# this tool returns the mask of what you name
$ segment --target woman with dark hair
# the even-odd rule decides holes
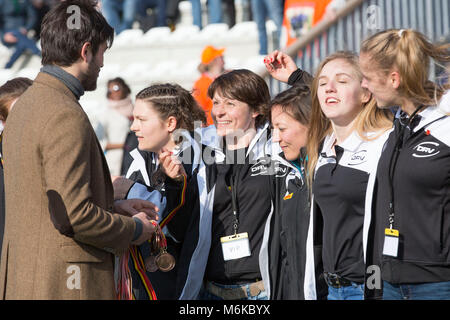
[[[197,180],[198,190],[198,204],[195,208],[189,229],[186,235],[182,253],[184,261],[179,270],[177,290],[181,299],[228,300],[252,300],[267,299],[260,270],[260,258],[265,222],[272,209],[272,197],[271,180],[274,176],[270,160],[271,144],[268,140],[270,133],[268,121],[268,104],[270,100],[269,90],[263,78],[248,70],[234,70],[217,77],[208,89],[208,96],[214,101],[211,113],[215,125],[207,128],[202,133],[202,160],[198,168]],[[209,134],[213,139],[206,139]]]
[[[23,94],[29,86],[33,83],[31,79],[19,77],[8,81],[0,87],[0,121],[4,124],[7,118],[10,111],[19,97]]]
[[[263,244],[269,258],[264,269],[267,272],[262,274],[266,289],[271,299],[282,300],[305,299],[304,289],[306,256],[306,246],[309,222],[309,190],[306,182],[305,167],[307,162],[306,145],[311,114],[311,101],[310,86],[302,84],[294,86],[287,90],[280,93],[270,102],[271,110],[272,141],[280,147],[282,152],[278,155],[272,155],[272,159],[276,159],[287,167],[287,173],[284,179],[276,179],[275,189],[274,213],[270,215],[266,224],[267,229]]]
[[[287,171],[286,167],[273,165],[270,157],[272,153],[268,120],[269,114],[268,104],[270,100],[269,90],[263,78],[248,70],[234,70],[218,77],[208,89],[208,94],[213,102],[212,115],[215,125],[204,128],[195,128],[194,136],[184,141],[192,148],[180,148],[189,152],[186,156],[173,148],[172,153],[182,159],[183,167],[171,162],[167,151],[160,154],[159,158],[170,181],[187,173],[188,187],[184,203],[169,224],[168,231],[181,243],[177,264],[177,277],[176,290],[170,293],[177,299],[250,300],[267,299],[261,274],[260,261],[268,258],[261,250],[265,229],[265,224],[273,206],[273,186],[275,177],[282,178]],[[152,137],[150,147],[163,150],[164,143],[155,144],[155,133],[165,130],[158,129],[161,125],[157,123],[145,132],[136,131],[141,148],[148,137]],[[123,188],[130,198],[138,187],[133,186],[128,193],[128,188]],[[167,195],[179,195],[175,189],[169,190],[166,183]],[[135,111],[135,117],[139,107],[137,103]],[[145,118],[134,120],[144,122]],[[167,196],[167,203],[171,202]]]
[[[4,132],[3,131],[4,125],[9,113],[18,99],[26,90],[32,84],[32,80],[25,78],[15,78],[8,81],[0,87],[0,133]],[[3,240],[5,210],[4,185],[3,163],[2,152],[2,135],[0,135],[0,259],[1,257],[2,244]]]
[[[160,237],[164,237],[166,250],[173,258],[173,265],[157,266],[158,251],[156,253],[152,242],[147,242],[138,247],[132,246],[116,265],[119,276],[118,283],[119,299],[176,299],[175,283],[179,264],[179,252],[182,245],[187,223],[191,217],[189,209],[183,207],[185,202],[194,203],[189,198],[196,194],[196,185],[193,178],[193,167],[190,156],[192,144],[188,142],[194,129],[194,123],[198,121],[199,128],[206,119],[204,113],[189,92],[176,84],[156,84],[142,90],[137,94],[135,107],[133,111],[134,119],[130,129],[138,139],[139,149],[131,150],[130,157],[133,159],[125,178],[114,178],[115,199],[138,198],[148,200],[158,205],[160,217]],[[187,157],[183,163],[173,160],[177,158],[183,159]]]

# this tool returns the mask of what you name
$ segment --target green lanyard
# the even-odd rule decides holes
[[[302,178],[302,179],[306,178],[304,176],[304,166],[300,164],[305,163],[307,163],[308,159],[308,156],[306,156],[305,161],[301,156],[298,160],[290,161],[289,162],[296,167],[298,171],[299,171]]]

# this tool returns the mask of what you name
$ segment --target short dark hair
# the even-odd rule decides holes
[[[23,94],[33,82],[30,78],[18,77],[7,81],[4,85],[0,86],[0,120],[6,120],[8,116],[10,106],[12,102]]]
[[[290,115],[297,121],[303,125],[309,126],[311,115],[311,107],[312,103],[310,86],[305,84],[300,85],[296,85],[278,94],[271,102],[271,109],[277,106],[281,106],[282,110]]]
[[[255,124],[256,128],[263,126],[268,120],[270,112],[269,108],[270,98],[270,94],[268,86],[263,78],[250,70],[242,69],[237,69],[223,74],[214,80],[208,89],[208,95],[212,100],[217,90],[224,97],[246,103],[252,111],[258,112],[259,114],[255,120]]]
[[[91,0],[67,0],[59,3],[50,11],[45,16],[42,23],[41,31],[42,63],[44,65],[53,64],[66,67],[72,65],[79,59],[82,46],[87,42],[91,43],[93,54],[96,54],[101,44],[106,42],[108,47],[111,47],[114,37],[114,29],[107,22],[103,16],[97,9],[97,1]],[[73,16],[79,13],[79,17]],[[73,23],[73,28],[70,24]]]

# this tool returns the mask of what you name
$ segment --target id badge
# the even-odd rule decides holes
[[[398,253],[399,241],[399,231],[394,229],[386,228],[385,231],[385,235],[383,251],[383,255],[391,256],[393,257],[397,257]]]
[[[246,233],[242,233],[234,235],[222,237],[220,238],[224,259],[226,261],[238,259],[252,255],[251,254],[249,240],[247,231]]]

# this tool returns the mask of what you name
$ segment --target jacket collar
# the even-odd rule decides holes
[[[62,78],[52,73],[53,74],[43,71],[44,69],[43,67],[36,77],[35,82],[37,82],[50,87],[59,91],[68,96],[72,99],[78,102],[80,95],[82,95],[81,91],[80,91],[82,87],[78,87],[78,86],[78,84],[76,85],[74,79],[73,82],[72,87],[75,86],[78,88],[74,89],[68,86],[68,82],[64,77]],[[76,78],[67,73],[69,75],[78,81]],[[82,86],[80,82],[79,86]],[[84,88],[83,91],[84,94]]]
[[[430,123],[442,117],[447,114],[450,110],[450,91],[447,91],[445,95],[441,99],[438,105],[434,106],[430,106],[419,112],[417,118],[420,119],[419,123],[415,126],[413,126],[413,131],[416,132],[428,125]],[[396,114],[394,118],[398,119],[405,115],[399,107]]]
[[[353,131],[339,146],[345,150],[349,151],[350,152],[356,152],[361,144],[365,141],[358,135],[357,130],[353,130]],[[332,133],[326,136],[321,153],[325,153],[327,157],[335,156],[334,155],[333,146],[336,139],[336,137],[334,132],[332,132]]]
[[[221,145],[221,138],[217,134],[215,125],[212,125],[205,128],[201,128],[199,132],[201,136],[201,140],[202,144],[212,149],[216,152],[216,160],[220,162],[222,157],[225,158]],[[266,146],[270,139],[269,124],[268,122],[262,127],[258,128],[256,134],[250,142],[247,150],[246,157],[252,152],[257,158],[261,153],[266,151]]]

